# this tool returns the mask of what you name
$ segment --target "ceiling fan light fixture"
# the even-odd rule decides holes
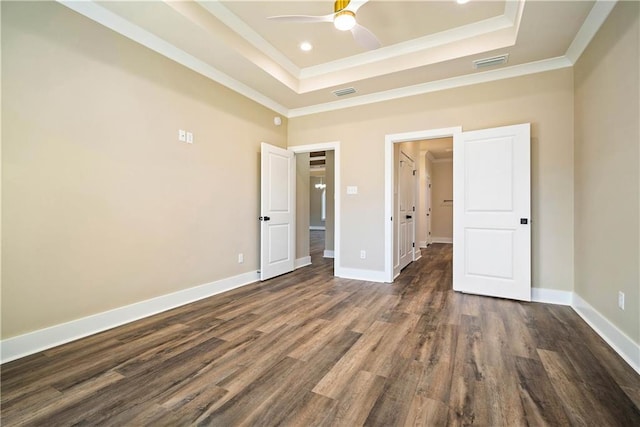
[[[334,24],[335,28],[341,31],[346,31],[350,30],[355,26],[356,22],[355,15],[352,11],[348,10],[341,10],[335,14],[334,19]]]

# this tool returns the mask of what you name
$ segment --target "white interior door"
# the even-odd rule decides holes
[[[531,295],[530,171],[530,123],[462,133],[454,136],[454,235],[453,258],[453,290],[469,293],[530,301]]]
[[[264,143],[261,144],[261,212],[260,217],[261,227],[260,279],[265,280],[294,270],[295,254],[295,194],[296,164],[293,152]]]
[[[399,269],[401,270],[413,261],[414,229],[415,203],[415,182],[413,173],[414,169],[414,161],[401,151],[399,162],[399,186],[398,191],[399,213]]]

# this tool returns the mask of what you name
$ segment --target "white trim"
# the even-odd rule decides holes
[[[309,230],[321,231],[325,231],[326,229],[326,227],[324,226],[309,226]]]
[[[256,271],[246,273],[186,289],[96,314],[3,340],[0,344],[1,363],[7,362],[85,337],[162,312],[258,281],[259,277]]]
[[[378,63],[378,67],[373,67],[364,75],[360,77],[363,79],[374,77],[381,73],[377,69],[382,61],[388,62],[396,59],[400,59],[411,54],[419,52],[425,53],[432,49],[453,44],[461,41],[515,27],[515,23],[504,15],[500,15],[472,23],[387,46],[340,59],[300,69],[301,86],[305,85],[303,80],[324,76],[328,74],[339,73],[350,69]],[[431,60],[432,55],[421,55],[421,60],[413,60],[414,67],[428,65],[435,61]],[[492,44],[497,49],[503,44],[508,42],[501,36],[502,43]],[[508,36],[509,43],[515,41],[516,34]],[[312,87],[311,90],[321,89],[321,87]],[[451,60],[456,58],[446,58]]]
[[[180,64],[213,80],[286,117],[291,118],[369,104],[460,87],[570,67],[575,63],[616,4],[618,0],[597,0],[571,44],[563,56],[481,72],[477,72],[455,77],[363,95],[337,101],[289,109],[267,96],[180,49],[148,31],[92,1],[56,0],[61,4],[114,31]],[[301,85],[300,77],[307,75],[314,67],[301,69],[294,64],[229,11],[221,11],[225,6],[214,3],[203,2],[202,6],[233,29],[238,34],[283,68],[289,74],[298,79],[298,85]],[[506,25],[508,20],[513,25],[519,20],[524,2],[506,2],[504,15],[498,17],[505,21],[500,25]],[[370,62],[377,55],[386,54],[384,48],[362,54],[369,59],[364,62]],[[343,65],[349,68],[363,62],[359,54],[350,58],[351,63]],[[395,45],[396,50],[407,53]],[[317,67],[326,67],[326,63]]]
[[[335,256],[334,250],[324,250],[323,257],[326,258],[334,258]]]
[[[422,254],[419,247],[418,248],[414,248],[413,259],[414,262],[422,258]]]
[[[393,282],[394,277],[393,258],[393,224],[391,219],[394,215],[393,192],[393,175],[394,165],[393,144],[403,142],[447,137],[451,137],[463,131],[460,125],[455,127],[416,131],[385,135],[385,241],[385,263],[384,274],[386,282]]]
[[[432,243],[452,244],[453,244],[453,238],[451,237],[432,237]]]
[[[385,274],[383,271],[371,270],[360,269],[352,268],[341,268],[338,277],[349,279],[366,281],[383,283],[387,282]]]
[[[507,67],[434,81],[359,96],[343,100],[313,105],[305,107],[290,109],[288,117],[292,118],[369,104],[450,89],[516,77],[565,68],[573,65],[568,58],[562,56],[553,58]]]
[[[294,269],[296,269],[307,266],[312,264],[311,262],[311,258],[310,256],[307,256],[296,259],[294,263]]]
[[[334,266],[334,276],[342,277],[340,274],[341,269],[340,256],[341,232],[341,156],[340,141],[334,141],[321,143],[291,146],[287,149],[295,153],[305,153],[315,151],[334,151],[334,240],[334,253],[335,257]]]
[[[449,163],[453,162],[453,158],[445,158],[443,159],[432,159],[434,160],[429,159],[433,162],[431,163]]]
[[[92,1],[56,0],[57,2],[82,15],[134,41],[232,90],[284,116],[288,116],[288,109],[270,98],[255,90],[208,64],[180,49],[157,36],[132,23]]]
[[[262,37],[254,30],[227,8],[218,1],[209,1],[195,0],[198,4],[255,47],[297,79],[300,77],[300,68],[292,62],[276,48]]]
[[[596,0],[589,14],[583,23],[565,54],[572,64],[575,64],[599,29],[603,24],[610,13],[615,6],[618,0]]]
[[[326,76],[330,74],[344,75],[344,71],[365,66],[366,75],[360,78],[373,77],[385,72],[386,67],[366,67],[375,63],[391,64],[394,59],[410,56],[418,52],[427,52],[431,49],[470,39],[474,37],[512,30],[504,35],[497,35],[494,41],[495,48],[515,43],[525,0],[506,1],[503,14],[436,33],[344,58],[307,67],[299,67],[239,18],[234,13],[219,2],[198,1],[198,3],[237,34],[264,54],[275,63],[297,79],[298,87],[293,89],[298,93],[311,91],[329,87]],[[413,67],[424,66],[433,61],[431,55],[414,56]],[[340,80],[331,85],[339,85],[345,82]]]
[[[561,305],[570,306],[572,302],[572,292],[545,288],[541,288],[531,287],[531,301],[534,302]]]
[[[427,242],[425,241],[419,241],[418,244],[419,248],[427,248]]]
[[[584,300],[576,293],[573,293],[573,302],[572,306],[575,312],[608,344],[640,375],[640,345],[636,343],[609,320]]]

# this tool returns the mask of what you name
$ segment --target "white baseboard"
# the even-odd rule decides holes
[[[573,302],[572,307],[577,314],[605,341],[640,375],[640,345],[636,343],[623,332],[577,294],[573,292]]]
[[[323,257],[326,258],[334,258],[334,250],[324,250]]]
[[[440,243],[451,244],[453,243],[453,239],[450,237],[432,237],[432,243]]]
[[[386,282],[385,277],[384,271],[368,270],[363,269],[347,268],[340,268],[335,270],[335,275],[342,278],[383,283]]]
[[[295,260],[294,267],[294,269],[297,269],[306,266],[311,265],[311,257],[309,256],[305,256],[307,257],[302,257]]]
[[[0,343],[0,363],[4,363],[91,335],[193,302],[217,294],[259,281],[258,272],[254,271],[168,294],[68,322],[3,340]]]
[[[414,261],[415,261],[419,260],[422,256],[422,254],[419,248],[416,248],[414,251]]]
[[[325,231],[326,229],[326,227],[324,226],[311,226],[310,225],[309,230],[318,230]]]
[[[419,241],[418,244],[419,248],[426,248],[427,246],[427,242],[425,241]]]
[[[535,287],[530,290],[532,290],[531,301],[534,302],[546,303],[560,305],[570,306],[572,303],[572,297],[573,293],[570,291],[564,291],[552,289],[542,288],[535,288]]]

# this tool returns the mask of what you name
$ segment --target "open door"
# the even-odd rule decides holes
[[[530,123],[461,133],[454,136],[454,206],[453,289],[462,292],[528,301],[531,301],[531,242],[530,219]]]
[[[296,167],[294,153],[290,151],[264,143],[261,143],[261,212],[260,216],[261,226],[260,280],[265,280],[294,270],[295,256],[295,221]]]
[[[399,168],[398,198],[399,208],[399,225],[398,229],[399,235],[399,270],[401,270],[414,260],[414,252],[415,240],[414,236],[415,196],[414,161],[405,154],[404,152],[400,151]]]

